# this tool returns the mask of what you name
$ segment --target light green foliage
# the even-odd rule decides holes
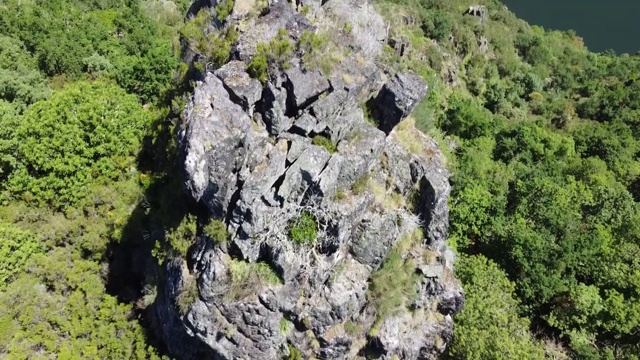
[[[368,189],[369,185],[370,175],[367,173],[358,179],[352,186],[351,190],[352,190],[354,194],[358,195],[362,194]]]
[[[28,232],[19,229],[9,224],[0,223],[0,290],[4,289],[16,275],[22,272],[27,261],[33,254],[44,252],[44,247],[35,236]]]
[[[13,194],[33,202],[46,203],[58,208],[66,208],[75,204],[87,196],[90,184],[105,179],[121,179],[132,165],[141,142],[144,130],[151,121],[150,114],[142,109],[134,96],[128,95],[114,84],[100,81],[96,82],[78,82],[52,95],[50,99],[35,104],[26,111],[15,131],[17,145],[18,163],[9,180],[9,188]]]
[[[260,290],[266,285],[278,285],[283,283],[278,274],[268,264],[263,262],[251,263],[243,261],[230,259],[229,264],[229,272],[231,284],[225,296],[232,300],[239,300],[254,295],[258,295]]]
[[[324,136],[320,135],[313,136],[312,143],[315,145],[324,147],[331,155],[337,151],[337,146],[328,138]]]
[[[220,22],[224,22],[231,13],[233,9],[235,1],[236,0],[223,0],[217,5],[215,9],[217,20]]]
[[[281,69],[286,69],[294,48],[286,29],[279,29],[277,36],[268,43],[264,43],[258,44],[256,53],[247,66],[247,71],[251,77],[255,78],[264,83],[268,80],[268,70],[271,65]]]
[[[381,320],[389,316],[395,315],[408,307],[417,295],[417,286],[419,278],[416,272],[416,265],[414,260],[404,257],[403,251],[397,245],[389,254],[383,263],[380,269],[371,275],[369,290],[367,294],[368,301],[373,305],[377,312],[377,319]]]
[[[333,66],[336,61],[332,56],[336,49],[330,49],[329,35],[325,34],[319,34],[305,30],[300,37],[298,43],[298,47],[302,54],[303,61],[306,67],[313,68],[319,68],[327,75],[331,74]]]
[[[211,63],[214,68],[218,68],[225,64],[229,59],[234,44],[237,40],[239,35],[233,26],[218,31],[208,32],[208,28],[211,22],[212,14],[208,11],[202,10],[192,19],[186,22],[180,30],[180,34],[187,42],[191,50],[203,57],[205,63]],[[220,7],[224,3],[229,3],[233,6],[233,0],[227,0],[219,5]],[[197,62],[194,66],[203,65]]]
[[[166,238],[172,249],[176,251],[181,257],[186,257],[188,250],[195,240],[197,228],[196,218],[191,215],[187,215],[183,220],[178,227],[167,233]]]
[[[493,262],[481,256],[462,257],[456,264],[456,276],[464,283],[465,297],[465,306],[460,314],[456,315],[453,341],[448,350],[448,357],[452,359],[476,360],[493,359],[545,359],[544,351],[540,345],[529,332],[529,324],[528,320],[519,316],[518,311],[518,302],[514,298],[514,284],[507,278],[505,273]]]
[[[280,319],[279,325],[280,331],[283,336],[288,336],[291,331],[293,328],[293,324],[289,321],[283,317],[283,318]]]
[[[301,360],[304,358],[302,352],[293,345],[288,343],[289,355],[287,359],[288,360]]]
[[[314,215],[306,211],[302,211],[298,218],[293,221],[289,226],[289,237],[295,242],[299,244],[314,244],[317,239],[317,220]]]
[[[211,219],[209,223],[204,226],[204,231],[214,242],[219,243],[226,243],[228,239],[229,235],[226,225],[223,221],[215,219]]]
[[[160,358],[145,343],[145,335],[137,322],[129,320],[132,309],[130,305],[119,304],[116,298],[106,294],[99,273],[99,265],[94,262],[81,259],[78,255],[69,253],[68,249],[60,248],[45,255],[39,254],[32,257],[27,266],[29,273],[19,276],[0,293],[0,356],[12,358],[32,358],[36,356],[47,356],[91,358],[152,359]]]

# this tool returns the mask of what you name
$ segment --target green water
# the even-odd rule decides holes
[[[507,7],[518,16],[531,24],[540,25],[547,29],[574,30],[583,38],[586,45],[591,51],[600,52],[611,48],[618,53],[624,53],[635,54],[640,48],[640,0],[540,0],[536,1],[528,0],[501,0]]]

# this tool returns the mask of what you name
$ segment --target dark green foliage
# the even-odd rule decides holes
[[[311,142],[315,145],[324,147],[331,155],[337,151],[337,146],[328,138],[324,136],[320,135],[316,135]]]
[[[295,242],[299,244],[313,244],[316,242],[317,232],[317,221],[313,214],[306,211],[303,211],[296,220],[293,221],[289,228],[289,235],[291,239]]]
[[[59,208],[72,206],[86,196],[90,184],[103,179],[121,179],[132,165],[141,142],[144,131],[151,121],[150,114],[144,111],[134,96],[128,95],[114,84],[100,81],[76,83],[55,94],[48,100],[36,103],[25,112],[15,132],[15,139],[17,143],[17,165],[7,184],[11,193],[33,202],[47,203]]]

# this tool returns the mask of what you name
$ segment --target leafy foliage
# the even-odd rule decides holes
[[[315,145],[324,147],[331,155],[337,151],[337,146],[328,138],[321,135],[317,135],[313,137],[312,143]]]
[[[290,223],[289,234],[290,238],[295,242],[299,244],[311,244],[315,243],[317,236],[317,221],[313,214],[306,211],[303,211],[298,218],[291,225]]]
[[[134,96],[128,95],[121,89],[110,83],[99,81],[74,83],[45,101],[34,104],[23,115],[14,135],[17,146],[17,165],[7,184],[11,193],[31,201],[47,203],[59,208],[65,208],[74,205],[88,194],[88,188],[91,183],[105,179],[121,179],[132,165],[143,136],[145,128],[151,121],[150,114],[144,111]]]

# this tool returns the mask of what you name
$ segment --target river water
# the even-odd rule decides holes
[[[600,52],[611,48],[619,54],[625,53],[634,54],[640,50],[640,0],[540,0],[536,1],[528,0],[501,0],[512,12],[532,25],[539,25],[547,29],[567,30],[572,29],[580,36],[591,51]]]

